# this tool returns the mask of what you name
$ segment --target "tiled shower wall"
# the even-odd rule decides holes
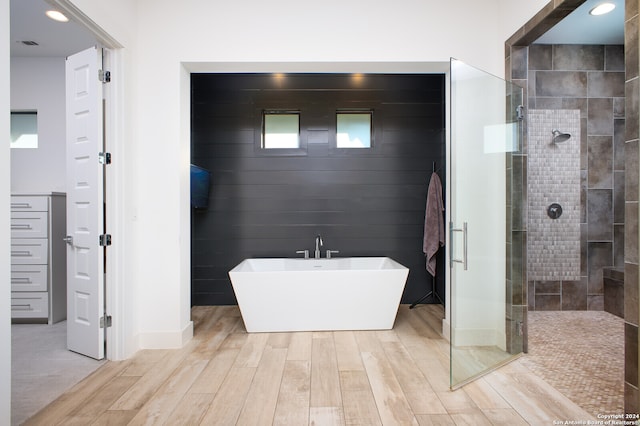
[[[602,274],[602,268],[606,266],[624,267],[624,158],[625,94],[624,47],[608,45],[534,45],[514,49],[511,56],[513,80],[527,86],[529,109],[576,109],[580,111],[581,126],[580,155],[581,183],[581,264],[580,279],[528,280],[528,305],[530,310],[602,310],[604,304]]]
[[[639,220],[639,211],[638,207],[640,171],[639,141],[640,131],[640,60],[639,56],[640,32],[640,0],[626,0],[624,4],[625,10],[625,38],[624,55],[625,87],[624,114],[620,109],[619,100],[617,114],[613,116],[615,133],[615,145],[614,176],[623,170],[625,181],[624,197],[621,201],[619,180],[615,179],[616,206],[625,202],[624,225],[624,307],[625,329],[625,414],[636,414],[640,411],[639,370],[639,295],[640,291],[638,266],[640,257],[638,228]],[[513,34],[505,44],[505,62],[506,76],[526,89],[528,76],[528,53],[532,43],[565,16],[577,8],[583,1],[577,3],[572,0],[551,0],[540,12]],[[626,117],[624,141],[624,148],[620,147],[619,121],[622,117]],[[527,326],[525,321],[525,330],[524,343],[527,348]],[[619,261],[620,249],[614,257],[617,266]],[[526,141],[523,155],[526,157]],[[620,244],[616,236],[616,247]],[[524,166],[522,174],[527,175]]]
[[[639,242],[638,225],[639,215],[638,206],[639,192],[638,188],[639,178],[639,151],[638,147],[640,132],[639,120],[640,110],[640,78],[639,41],[640,37],[639,26],[639,16],[640,0],[625,0],[625,67],[626,71],[625,94],[625,114],[626,118],[625,135],[625,175],[626,179],[625,198],[626,202],[625,219],[626,232],[625,239],[624,302],[625,334],[625,413],[636,414],[640,411],[638,330],[639,318]]]
[[[564,281],[577,281],[581,280],[580,241],[580,110],[550,110],[530,109],[528,113],[528,224],[528,279],[537,282]],[[572,135],[568,140],[558,143],[553,143],[553,129]],[[548,209],[551,204],[561,205],[562,212],[559,217],[553,218],[548,215]]]

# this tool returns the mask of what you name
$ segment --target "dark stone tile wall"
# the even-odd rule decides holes
[[[636,414],[640,411],[640,400],[638,367],[639,363],[638,340],[639,311],[638,234],[638,201],[639,161],[638,138],[640,133],[639,116],[639,78],[640,61],[638,53],[639,45],[639,36],[638,15],[640,0],[625,0],[625,68],[626,72],[625,91],[625,111],[626,115],[624,145],[625,181],[625,227],[624,260],[624,308],[625,330],[625,413]]]
[[[511,65],[523,68],[512,70],[512,75],[520,77],[528,90],[528,109],[579,109],[581,118],[581,281],[558,281],[552,290],[546,282],[529,282],[528,309],[533,310],[602,310],[604,306],[604,293],[602,268],[607,266],[624,267],[625,199],[625,51],[624,46],[596,45],[533,45],[517,48],[519,60]]]
[[[603,275],[603,282],[605,289],[604,310],[621,318],[624,318],[624,270],[620,268],[604,268]]]
[[[613,97],[614,132],[614,191],[613,260],[615,265],[623,264],[624,268],[625,366],[625,384],[624,389],[625,413],[636,414],[640,411],[638,330],[640,279],[638,265],[638,211],[639,155],[638,140],[640,132],[640,53],[639,41],[640,37],[639,18],[640,0],[625,0],[625,46],[608,46],[605,50],[605,71],[625,70],[624,97]],[[529,70],[551,70],[553,63],[552,48],[532,44],[535,40],[581,4],[584,0],[551,0],[545,7],[505,42],[505,67],[507,79],[517,79],[517,83],[532,94],[527,106],[535,108],[548,100],[535,97],[535,79],[529,79],[523,68],[515,70],[510,58],[516,51],[522,56],[516,65],[526,63]],[[571,304],[565,303],[569,294],[576,294],[578,298],[570,300],[584,304],[587,287],[587,265],[583,265],[583,279],[581,283],[567,282],[562,284],[563,309]],[[588,117],[584,99],[566,98],[561,101],[565,108],[579,108],[583,117]],[[583,213],[585,219],[582,226],[583,253],[588,251],[587,231],[588,231],[586,207]],[[535,283],[530,283],[527,292],[529,309],[535,309]],[[583,195],[585,200],[588,193],[586,172],[583,177]],[[586,155],[581,160],[585,170],[589,167]],[[623,196],[619,193],[621,182],[624,182]],[[525,352],[527,348],[526,334],[527,329],[525,320]],[[585,121],[582,134],[587,135]],[[583,140],[583,146],[586,153],[587,141]],[[624,200],[624,208],[619,205]],[[624,57],[620,58],[622,48]],[[618,221],[624,217],[624,223]]]
[[[506,291],[505,318],[506,348],[509,353],[516,354],[522,352],[527,352],[527,284],[526,275],[527,253],[527,166],[526,147],[526,120],[521,123],[524,127],[521,151],[513,153],[507,153],[506,160],[506,228],[506,279],[505,283]],[[521,70],[523,65],[526,78],[526,69],[527,51],[526,47],[520,53],[517,48],[513,50],[513,60],[511,56],[511,48],[509,47],[506,59],[507,69],[507,80],[511,80],[511,62],[518,64],[517,68]],[[513,113],[516,105],[526,104],[526,85],[519,84],[520,87],[525,87],[520,96],[520,89],[516,88],[514,94],[508,95],[507,100],[514,108],[509,108]]]

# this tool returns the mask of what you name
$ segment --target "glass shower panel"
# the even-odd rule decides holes
[[[514,309],[514,280],[521,289],[522,250],[514,249],[514,213],[522,202],[511,194],[523,194],[523,179],[513,178],[520,175],[523,162],[513,161],[521,158],[522,134],[522,89],[504,80],[456,60],[451,60],[451,170],[450,187],[451,193],[449,250],[451,278],[450,333],[450,361],[451,387],[456,388],[510,360],[522,351],[522,315],[518,315],[519,308]]]

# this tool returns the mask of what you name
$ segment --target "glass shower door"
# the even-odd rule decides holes
[[[522,88],[452,58],[451,63],[451,91],[450,206],[449,251],[451,286],[450,323],[450,361],[451,387],[456,388],[503,364],[522,352],[522,316],[514,312],[514,278],[523,276],[518,271],[523,262],[517,258],[522,251],[513,250],[514,209],[512,193],[523,193],[523,179],[515,179],[514,164],[523,158],[520,154],[522,133],[520,117],[522,113]],[[522,289],[522,279],[516,278],[519,284]],[[516,169],[525,163],[520,161]]]

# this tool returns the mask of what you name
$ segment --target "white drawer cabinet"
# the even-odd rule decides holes
[[[16,239],[12,238],[11,243],[11,265],[22,264],[35,264],[44,265],[48,264],[48,254],[49,242],[47,238]]]
[[[30,195],[14,194],[11,198],[11,211],[14,212],[20,211],[22,212],[35,211],[44,212],[48,211],[48,203],[49,205],[48,195]]]
[[[30,291],[37,292],[48,291],[48,265],[34,265],[12,264],[11,269],[11,292],[25,292]]]
[[[66,234],[66,196],[60,192],[50,194],[14,194],[11,198],[11,304],[12,319],[45,320],[50,324],[66,319],[66,246],[63,240]]]
[[[11,297],[11,306],[12,318],[48,318],[49,314],[48,297],[48,292],[12,292]]]
[[[38,212],[34,211],[32,212],[12,211],[11,216],[11,238],[47,238],[48,228],[48,211]]]

